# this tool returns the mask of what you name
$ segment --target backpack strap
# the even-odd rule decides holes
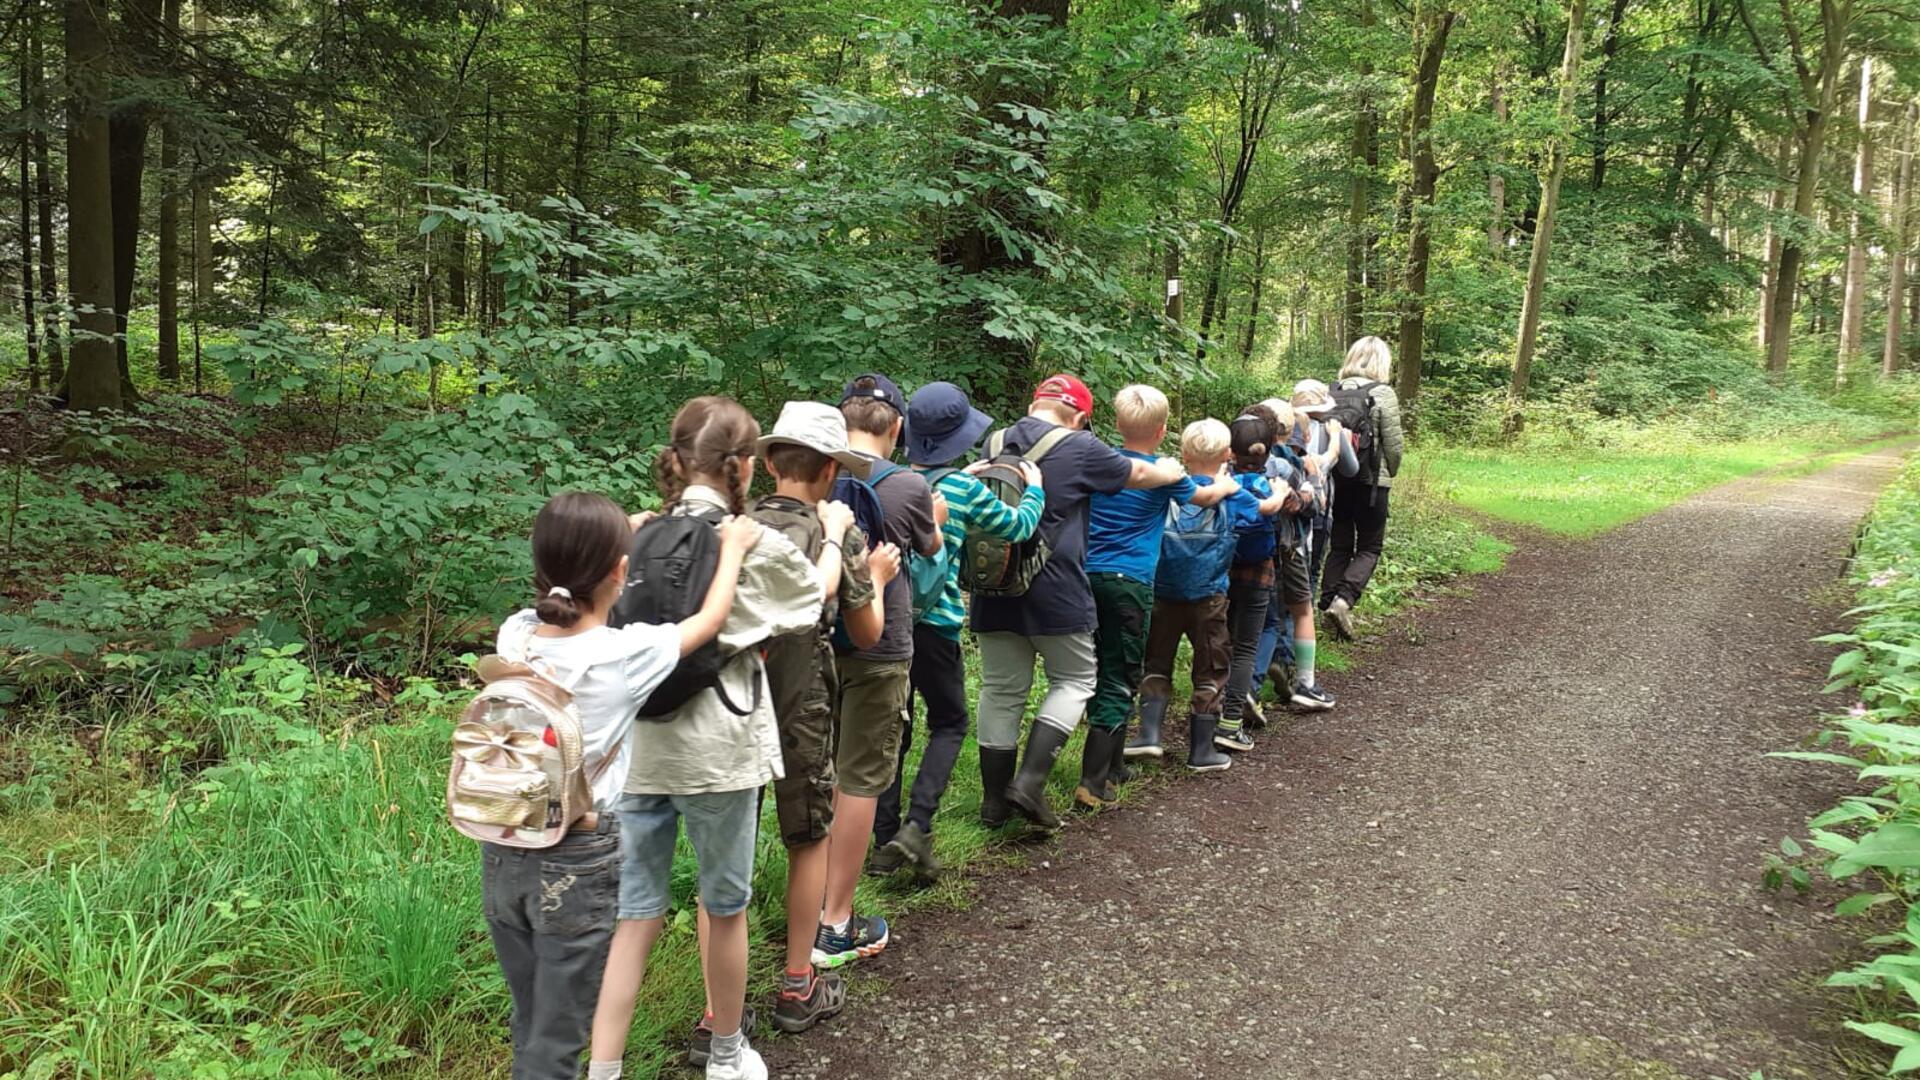
[[[1007,429],[1000,429],[990,435],[987,445],[987,459],[991,460],[1001,455],[1005,449]]]
[[[937,489],[938,485],[947,477],[955,474],[963,470],[952,467],[941,467],[929,470],[921,475],[931,488]]]
[[[1037,465],[1044,456],[1061,443],[1076,433],[1077,429],[1073,429],[1056,426],[1036,441],[1023,456],[1027,460]]]
[[[505,659],[525,664],[543,678],[559,687],[570,695],[583,677],[586,670],[584,666],[577,670],[569,677],[562,677],[551,663],[533,653],[532,646],[538,623],[504,642],[499,654]]]
[[[900,471],[900,466],[890,461],[881,460],[875,463],[871,468],[865,482],[871,487],[876,487],[882,480],[896,472]]]

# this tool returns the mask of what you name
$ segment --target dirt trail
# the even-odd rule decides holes
[[[1616,1078],[1842,1076],[1832,999],[1816,987],[1848,940],[1815,905],[1758,889],[1763,856],[1831,797],[1832,776],[1763,755],[1799,740],[1819,707],[1826,650],[1808,642],[1833,621],[1820,593],[1836,579],[1855,523],[1899,464],[1899,449],[1876,452],[1806,478],[1753,478],[1716,489],[1592,542],[1530,544],[1469,597],[1441,603],[1420,618],[1418,635],[1378,649],[1360,675],[1326,680],[1344,703],[1333,715],[1284,721],[1228,773],[1173,785],[1070,831],[1028,869],[987,879],[972,910],[909,919],[861,977],[887,985],[814,1034],[767,1044],[775,1076],[854,1078],[969,1077]]]

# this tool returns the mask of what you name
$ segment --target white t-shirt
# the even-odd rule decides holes
[[[627,736],[639,710],[653,690],[672,672],[680,657],[680,633],[677,625],[632,624],[616,629],[602,626],[564,637],[535,636],[534,631],[541,625],[535,612],[527,608],[506,619],[499,631],[495,651],[510,659],[539,659],[562,685],[572,684],[573,700],[583,728],[586,770],[593,771],[618,742],[618,751],[593,784],[593,798],[596,809],[612,809],[627,778],[633,751],[633,739]]]

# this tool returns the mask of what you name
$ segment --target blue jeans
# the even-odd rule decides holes
[[[618,913],[621,920],[642,920],[663,917],[671,907],[672,864],[681,817],[685,819],[687,835],[698,861],[698,897],[710,914],[725,917],[743,912],[750,900],[760,803],[758,787],[734,791],[683,795],[625,794],[618,800],[623,858],[620,875]]]

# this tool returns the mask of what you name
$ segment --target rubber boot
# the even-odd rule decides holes
[[[1170,697],[1142,697],[1139,706],[1139,729],[1136,736],[1124,744],[1124,756],[1128,758],[1145,758],[1160,759],[1164,753],[1161,743],[1162,724],[1170,703]]]
[[[1006,800],[1006,789],[1014,775],[1017,755],[1015,750],[979,747],[979,756],[983,791],[979,814],[981,826],[991,829],[998,829],[1009,821],[1012,811]]]
[[[1125,750],[1127,741],[1124,728],[1114,733],[1115,737],[1112,742],[1108,774],[1108,787],[1117,799],[1117,787],[1132,780],[1134,776],[1133,772],[1126,762]]]
[[[1015,812],[1043,829],[1058,829],[1062,823],[1047,803],[1045,785],[1060,751],[1068,740],[1069,734],[1049,724],[1037,720],[1031,727],[1026,749],[1014,779],[1007,785],[1005,799]]]
[[[1113,745],[1124,740],[1119,729],[1089,728],[1084,745],[1080,781],[1074,793],[1075,804],[1081,808],[1097,811],[1112,806],[1117,801],[1109,776],[1114,755]]]
[[[1219,719],[1218,715],[1195,715],[1190,717],[1190,748],[1188,766],[1192,771],[1214,771],[1228,769],[1231,764],[1231,758],[1214,746],[1214,735]]]

